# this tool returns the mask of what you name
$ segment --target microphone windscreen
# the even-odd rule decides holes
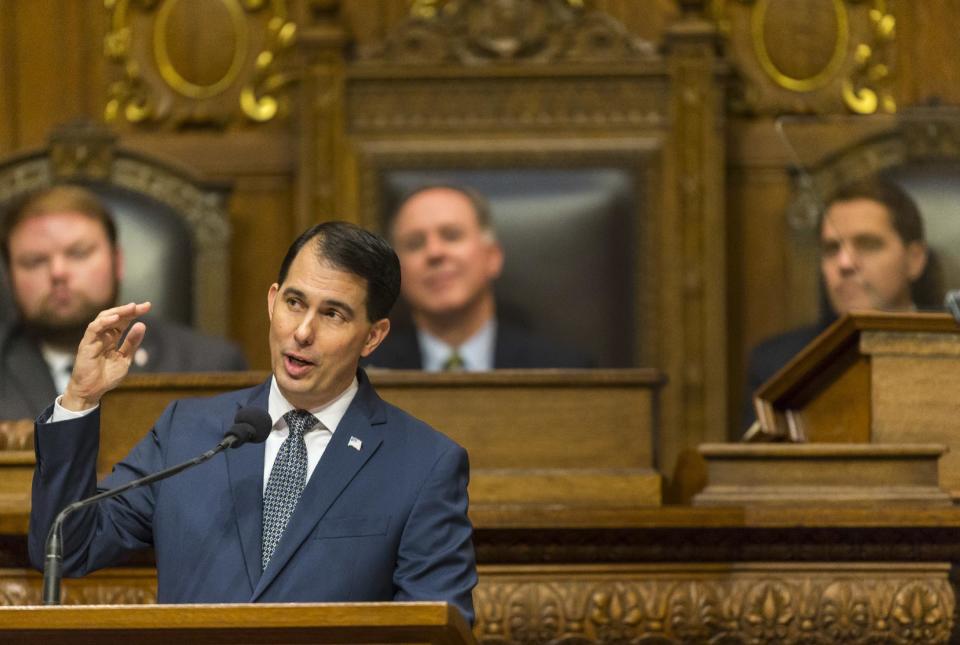
[[[946,294],[944,304],[946,309],[953,317],[956,322],[960,325],[960,290],[951,290]]]
[[[262,408],[252,407],[245,407],[238,410],[232,427],[227,431],[226,435],[236,437],[236,441],[231,446],[235,448],[246,443],[261,443],[265,441],[272,429],[272,420],[268,412]]]

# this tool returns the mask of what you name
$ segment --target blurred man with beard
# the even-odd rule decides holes
[[[472,188],[438,184],[420,187],[407,195],[400,205],[390,227],[391,241],[401,261],[403,297],[410,310],[413,325],[399,325],[370,357],[367,364],[372,367],[434,371],[482,371],[505,368],[574,368],[593,367],[593,362],[578,351],[559,346],[499,316],[494,294],[494,282],[500,275],[504,260],[503,251],[495,236],[490,210],[485,199]]]
[[[68,383],[78,344],[91,318],[115,303],[123,273],[123,255],[117,244],[115,223],[106,208],[91,191],[76,185],[60,185],[29,195],[8,213],[0,229],[0,246],[16,310],[13,320],[0,326],[0,419],[35,418],[58,393],[62,393]],[[151,324],[151,337],[139,350],[132,369],[140,372],[245,370],[246,363],[239,348],[223,340],[205,337],[185,327],[154,319]]]

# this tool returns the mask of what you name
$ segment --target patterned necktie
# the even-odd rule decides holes
[[[272,468],[264,494],[262,536],[262,569],[265,570],[305,487],[307,472],[307,452],[303,435],[320,422],[309,412],[301,410],[292,410],[283,416],[289,427],[289,435],[280,448]]]

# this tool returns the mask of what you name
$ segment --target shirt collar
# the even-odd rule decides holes
[[[452,352],[456,349],[464,363],[464,369],[471,372],[492,370],[494,366],[495,341],[497,324],[495,319],[491,318],[472,336],[457,348],[450,345],[422,329],[417,330],[423,368],[426,371],[435,372],[440,371]]]
[[[335,431],[358,391],[358,382],[356,375],[346,390],[329,403],[309,410],[331,433]],[[272,430],[287,429],[287,424],[283,417],[288,412],[296,408],[281,393],[275,379],[271,376],[271,382],[268,403],[268,412],[273,422]]]

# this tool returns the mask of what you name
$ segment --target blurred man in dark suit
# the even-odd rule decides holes
[[[391,239],[402,265],[402,293],[412,315],[413,325],[395,329],[368,361],[369,366],[405,369],[483,371],[498,368],[529,368],[592,367],[592,362],[580,353],[554,344],[498,316],[493,286],[503,267],[504,255],[494,233],[489,208],[484,198],[472,189],[449,185],[432,185],[419,188],[407,195],[398,208],[390,227]]]
[[[0,228],[0,246],[16,310],[9,319],[0,316],[0,419],[35,418],[67,384],[77,348],[88,322],[100,311],[115,304],[123,274],[123,254],[117,243],[116,226],[109,212],[93,192],[77,185],[60,185],[31,194],[7,214]],[[214,371],[246,369],[246,362],[238,347],[223,340],[204,336],[186,327],[158,319],[151,320],[151,335],[135,355],[132,370],[142,372]]]
[[[920,308],[940,308],[942,290],[925,241],[923,220],[917,206],[907,193],[890,181],[874,178],[843,187],[830,198],[818,222],[821,253],[821,273],[829,310],[818,323],[790,331],[763,342],[750,353],[746,399],[744,407],[744,428],[755,420],[751,394],[840,316],[855,310],[910,311]]]

